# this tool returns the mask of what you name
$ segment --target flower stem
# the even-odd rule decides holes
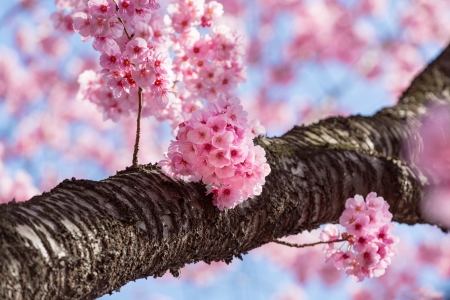
[[[338,242],[343,242],[349,240],[347,239],[337,239],[339,240],[327,241],[321,241],[313,243],[307,244],[298,244],[286,242],[278,240],[272,240],[271,242],[291,247],[299,248],[303,248],[311,246],[313,246],[321,244],[326,244]]]
[[[124,28],[124,31],[128,39],[131,40],[134,34],[133,34],[130,36],[122,19],[119,17],[118,20],[120,21]]]
[[[141,87],[140,86],[138,90],[139,106],[138,110],[137,121],[136,136],[134,148],[133,159],[132,163],[133,167],[137,167],[138,165],[138,153],[139,149],[140,129],[140,122],[142,110],[142,91],[143,91]]]
[[[139,104],[137,120],[136,137],[135,141],[133,157],[132,164],[133,168],[138,166],[138,153],[139,149],[140,129],[140,123],[142,108],[142,89],[143,88],[139,87],[138,92]],[[124,27],[124,31],[129,41],[133,38],[134,34],[134,33],[130,36],[122,19],[119,17],[118,19],[123,26]],[[116,10],[120,9],[119,8],[116,2]]]

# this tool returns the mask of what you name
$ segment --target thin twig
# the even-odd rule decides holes
[[[124,28],[125,34],[126,34],[128,39],[131,40],[134,34],[134,32],[131,36],[129,35],[125,25],[123,21],[119,16],[118,19],[120,21]],[[116,1],[113,0],[116,5],[116,11],[120,10],[119,9],[119,7]]]
[[[140,131],[140,122],[142,110],[142,91],[143,91],[141,87],[139,87],[138,92],[139,103],[137,119],[136,137],[135,141],[133,157],[132,164],[133,168],[138,166],[138,153],[139,149]],[[134,34],[134,33],[130,36],[123,21],[119,16],[118,19],[124,27],[124,31],[128,39],[131,40]],[[119,8],[116,3],[116,10],[120,9]]]
[[[286,242],[278,240],[272,240],[271,242],[277,243],[283,245],[291,247],[299,248],[303,248],[311,246],[313,246],[321,244],[327,244],[331,243],[348,241],[348,237],[347,239],[341,239],[330,241],[321,241],[313,243],[307,244],[298,244]]]
[[[132,36],[130,36],[123,21],[119,16],[118,19],[120,21],[124,28],[125,33],[130,41],[132,38]]]
[[[138,110],[137,123],[136,136],[134,148],[133,159],[133,167],[137,167],[138,165],[138,153],[139,149],[140,129],[140,122],[142,110],[142,91],[143,91],[141,87],[140,86],[138,90],[139,106]]]

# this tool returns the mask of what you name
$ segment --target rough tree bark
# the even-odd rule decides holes
[[[0,299],[92,299],[118,289],[129,281],[150,276],[160,277],[168,270],[176,276],[185,264],[201,261],[209,262],[223,260],[227,262],[274,239],[317,228],[321,224],[337,222],[344,207],[344,200],[358,193],[364,195],[373,190],[389,201],[395,221],[408,224],[426,223],[420,212],[420,206],[426,202],[426,187],[437,183],[433,174],[418,171],[413,164],[420,147],[405,154],[404,150],[411,140],[421,142],[416,133],[421,117],[426,115],[430,106],[450,104],[450,48],[448,48],[418,76],[394,107],[384,109],[371,117],[358,116],[329,118],[311,126],[294,128],[280,138],[259,138],[255,141],[265,148],[272,171],[268,177],[261,196],[243,203],[235,209],[221,212],[211,204],[211,196],[205,196],[205,188],[199,183],[186,183],[166,177],[153,165],[141,165],[136,168],[129,168],[99,182],[87,180],[65,180],[51,190],[22,203],[0,204]]]

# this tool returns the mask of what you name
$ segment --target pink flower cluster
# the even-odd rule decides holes
[[[246,79],[243,63],[244,50],[241,38],[226,26],[213,25],[223,14],[223,5],[215,1],[193,0],[174,0],[167,8],[168,14],[163,17],[154,12],[160,5],[154,0],[73,0],[69,2],[62,0],[57,0],[58,12],[53,13],[54,26],[66,33],[70,33],[72,28],[86,41],[93,38],[93,48],[101,53],[100,64],[102,66],[100,90],[92,87],[81,86],[80,98],[94,102],[101,107],[107,117],[114,116],[115,120],[122,115],[136,110],[137,105],[128,103],[136,103],[138,86],[143,88],[144,101],[143,116],[154,115],[159,121],[168,120],[174,129],[183,119],[183,115],[203,107],[203,99],[214,101],[220,92],[228,95],[238,84]],[[98,95],[104,93],[104,86],[109,87],[113,93],[105,100],[98,100]],[[73,10],[68,15],[64,12],[68,10]],[[84,78],[79,82],[87,82]],[[170,57],[174,58],[173,65]],[[199,27],[203,27],[200,34]]]
[[[265,178],[270,172],[270,166],[266,163],[265,152],[263,147],[253,145],[253,138],[264,133],[264,129],[257,121],[249,125],[247,121],[247,113],[240,104],[240,100],[236,98],[226,99],[222,93],[216,102],[212,103],[208,110],[198,110],[193,113],[191,118],[179,125],[176,141],[172,141],[169,147],[169,152],[165,154],[167,159],[160,162],[163,172],[169,176],[183,179],[187,181],[202,181],[209,186],[209,193],[213,193],[214,198],[213,203],[221,210],[234,207],[245,200],[261,193]]]
[[[347,231],[342,234],[342,238],[346,239],[349,243],[347,251],[343,251],[339,249],[335,249],[333,241],[338,240],[341,235],[338,229],[335,225],[328,224],[319,236],[322,242],[330,242],[324,249],[327,261],[329,260],[333,261],[336,268],[346,270],[346,274],[351,275],[356,282],[363,281],[365,277],[369,278],[378,277],[384,274],[387,267],[391,262],[391,257],[395,254],[394,247],[398,242],[398,238],[391,234],[393,226],[390,222],[392,218],[392,214],[388,211],[389,207],[388,203],[381,197],[377,197],[376,193],[372,192],[367,195],[366,200],[360,195],[347,199],[345,206],[346,208],[340,218],[340,223]]]
[[[110,116],[109,111],[128,113],[137,109],[137,102],[138,86],[150,93],[150,99],[146,99],[147,102],[152,101],[165,108],[173,96],[171,89],[173,80],[172,63],[168,53],[159,51],[153,46],[149,45],[145,39],[128,34],[126,26],[130,29],[142,23],[149,22],[153,11],[160,6],[153,0],[121,0],[116,3],[112,0],[89,0],[86,7],[76,10],[72,14],[74,30],[85,40],[94,37],[93,48],[101,53],[100,64],[103,69],[101,73],[101,81],[112,90],[112,95],[99,86],[99,89],[87,88],[81,84],[81,89],[85,91],[83,97],[99,105],[106,112],[105,116]],[[96,94],[104,94],[101,101],[96,101]],[[134,102],[133,106],[126,102]],[[121,113],[113,115],[120,117]],[[127,99],[132,95],[132,99]]]
[[[113,91],[102,78],[101,74],[92,70],[85,70],[78,78],[78,82],[80,85],[76,98],[78,100],[88,100],[96,105],[102,111],[104,120],[109,119],[114,121],[118,121],[122,115],[129,115],[129,112],[136,108],[137,99],[137,88],[133,89],[136,93],[135,94],[136,101],[132,101],[133,98],[128,93],[122,93],[119,97],[115,97]]]
[[[164,20],[170,31],[170,37],[174,51],[174,70],[178,82],[179,102],[182,112],[189,113],[204,106],[198,99],[205,99],[211,102],[215,101],[220,93],[227,95],[241,83],[246,80],[245,67],[242,65],[245,51],[242,38],[225,25],[218,26],[214,24],[223,14],[223,5],[215,1],[193,0],[195,1],[178,0],[171,4],[167,8],[168,13]],[[178,116],[178,122],[172,122],[175,127],[183,120]],[[205,27],[199,32],[200,26]],[[171,117],[174,121],[177,117]],[[206,30],[209,26],[211,30]]]
[[[190,94],[190,98],[205,98],[210,101],[214,101],[220,92],[227,94],[237,86],[239,82],[245,81],[246,77],[244,73],[243,58],[245,52],[241,37],[237,35],[226,26],[216,26],[212,27],[212,33],[201,36],[199,31],[193,26],[202,24],[198,17],[196,19],[195,6],[191,6],[183,9],[181,3],[172,4],[168,7],[169,15],[166,19],[172,25],[177,37],[175,42],[178,48],[174,60],[176,74],[178,80],[183,81],[184,87]],[[214,19],[218,18],[223,13],[222,5],[214,1],[207,3],[205,10],[210,11],[208,25]],[[189,18],[185,17],[185,11],[192,11],[187,15]],[[181,26],[179,22],[189,25]]]

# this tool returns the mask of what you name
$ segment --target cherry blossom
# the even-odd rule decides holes
[[[165,159],[159,163],[166,175],[190,181],[196,181],[201,180],[208,185],[209,193],[213,194],[213,202],[220,210],[233,208],[238,204],[261,193],[261,188],[264,183],[264,178],[270,173],[270,167],[266,162],[264,149],[254,145],[252,140],[256,135],[252,133],[239,99],[233,98],[226,99],[223,93],[216,102],[211,103],[208,110],[197,110],[192,117],[179,125],[176,141],[172,141]],[[236,122],[239,118],[235,115],[239,115],[240,122]]]
[[[355,281],[360,282],[366,278],[378,277],[384,274],[386,269],[391,263],[391,257],[396,253],[394,247],[398,242],[398,238],[391,233],[393,225],[390,223],[393,215],[388,212],[389,207],[388,203],[381,197],[377,197],[376,192],[370,192],[365,199],[360,195],[355,195],[355,197],[347,199],[345,203],[345,209],[340,219],[340,224],[348,231],[341,234],[348,241],[348,250],[343,252],[335,247],[333,242],[323,248],[328,260],[332,261],[337,269],[344,269],[347,275],[351,275]],[[329,224],[325,228],[321,233],[319,237],[322,242],[331,242],[338,239],[340,233],[336,226]],[[370,223],[371,218],[368,216],[374,212],[377,213],[378,218],[373,218],[374,222]]]

